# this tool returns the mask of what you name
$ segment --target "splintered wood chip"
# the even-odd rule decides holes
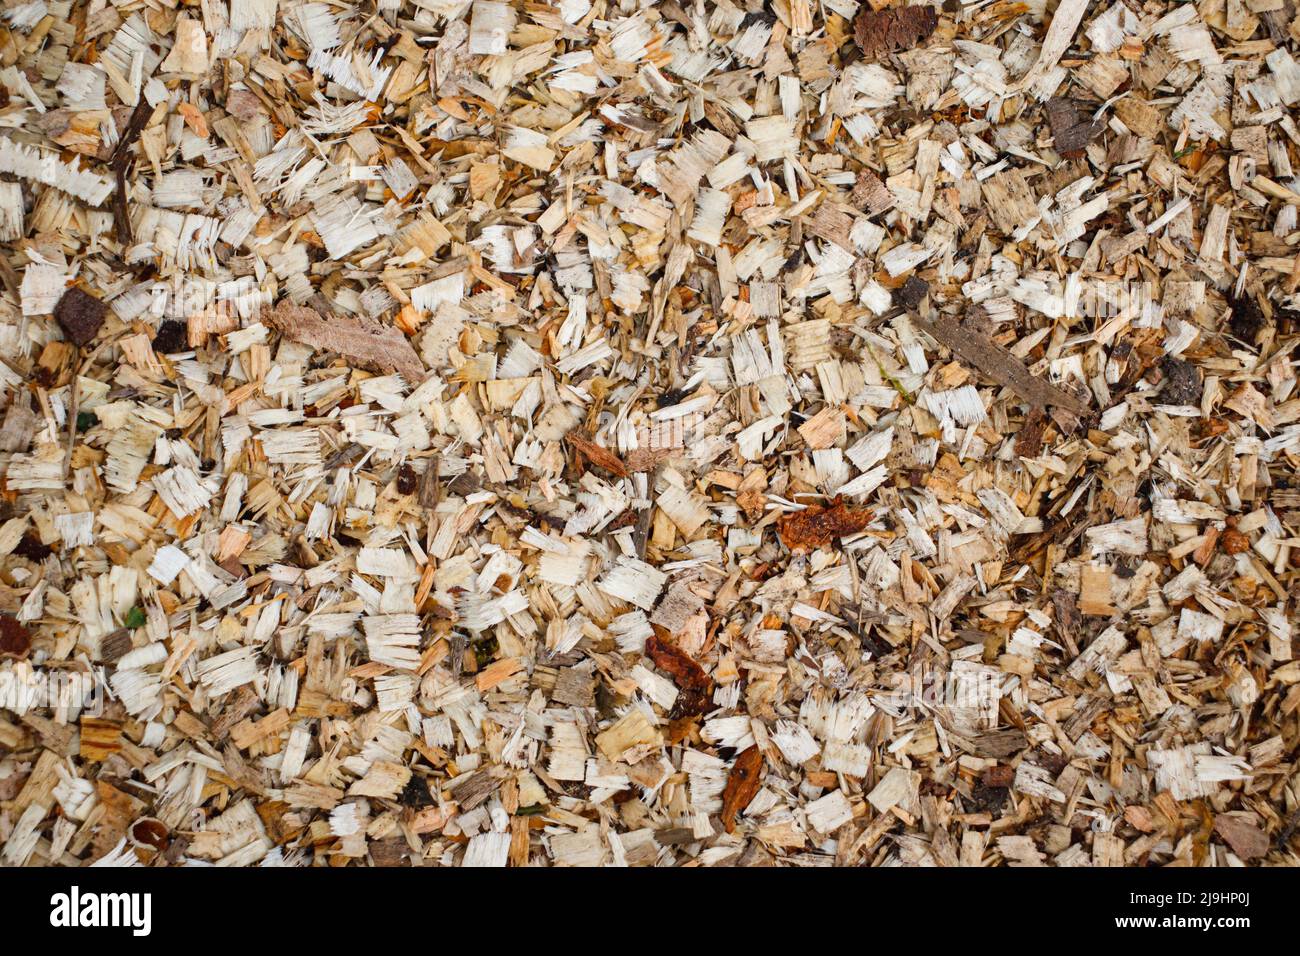
[[[710,686],[711,680],[703,669],[683,650],[671,642],[651,635],[646,642],[646,651],[656,666],[670,675],[679,688],[690,690],[706,689]]]
[[[93,340],[104,323],[108,307],[99,299],[74,286],[66,291],[59,300],[54,310],[54,316],[68,340],[79,346],[83,346]]]
[[[878,59],[886,54],[914,48],[929,38],[934,32],[938,24],[938,16],[935,7],[927,5],[913,5],[881,10],[865,8],[858,15],[854,23],[854,37],[865,59]]]

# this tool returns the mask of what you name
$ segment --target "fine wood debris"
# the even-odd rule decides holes
[[[0,12],[0,861],[7,865],[1264,866],[1297,864],[1300,667],[1294,652],[1300,537],[1298,352],[1300,21],[1294,0],[856,3],[851,0],[382,0],[360,4],[314,0],[14,0]]]

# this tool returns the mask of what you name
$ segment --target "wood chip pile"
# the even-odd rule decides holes
[[[1295,0],[946,0],[941,6],[762,0],[9,0],[0,18],[0,864],[17,865],[1237,866],[1300,863],[1300,667],[1293,645],[1300,578],[1300,395],[1296,391],[1300,272],[1300,21]]]

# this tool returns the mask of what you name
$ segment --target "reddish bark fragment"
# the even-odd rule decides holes
[[[937,27],[938,17],[934,7],[917,5],[877,11],[866,9],[855,20],[855,39],[865,59],[874,60],[886,54],[911,49],[930,37]]]
[[[83,346],[93,340],[104,322],[107,311],[107,307],[102,301],[79,288],[74,287],[67,290],[56,305],[53,314],[68,340],[79,346]]]
[[[984,770],[982,774],[981,781],[986,788],[1009,788],[1015,780],[1015,769],[1007,765],[998,765]]]
[[[698,663],[676,645],[652,635],[646,641],[646,652],[657,668],[669,674],[680,693],[670,717],[676,719],[702,713],[709,708],[713,689],[713,681]]]
[[[31,639],[30,632],[14,617],[3,614],[0,618],[0,657],[25,658],[31,650]]]
[[[1250,549],[1250,541],[1244,534],[1234,528],[1229,528],[1222,533],[1219,542],[1224,552],[1229,555],[1237,555]]]
[[[894,290],[892,298],[895,304],[907,310],[915,310],[929,293],[930,289],[929,283],[915,276],[910,276],[901,288]]]
[[[828,506],[814,505],[802,511],[784,516],[780,521],[779,532],[782,542],[794,553],[805,553],[824,546],[839,537],[860,532],[870,523],[875,513],[867,509],[851,509],[845,506],[841,497],[836,497]]]
[[[159,850],[165,850],[170,840],[170,830],[165,824],[154,818],[142,818],[131,825],[129,833],[134,842]]]
[[[760,788],[764,758],[758,746],[751,746],[737,756],[730,772],[723,791],[723,806],[721,818],[726,832],[731,833],[735,828],[735,817],[751,803]]]
[[[611,472],[620,477],[627,477],[628,470],[620,458],[608,449],[599,445],[579,432],[572,432],[564,437],[573,447],[587,458],[593,465]]]
[[[164,355],[185,351],[188,347],[186,322],[169,320],[162,323],[152,341],[152,348],[156,353]]]

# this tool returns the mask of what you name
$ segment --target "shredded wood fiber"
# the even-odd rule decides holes
[[[0,14],[0,857],[5,865],[1233,866],[1300,863],[1300,662],[1294,655],[1300,540],[1298,352],[1300,23],[1295,0],[896,4],[840,0],[389,0],[358,4],[312,0],[14,0]]]

